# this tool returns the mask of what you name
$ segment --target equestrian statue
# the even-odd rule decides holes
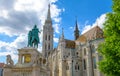
[[[26,46],[31,47],[38,48],[39,38],[39,34],[40,32],[36,25],[35,25],[33,29],[29,31],[28,36],[28,45]]]

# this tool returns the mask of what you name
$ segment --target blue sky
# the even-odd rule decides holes
[[[17,49],[19,48],[26,47],[27,43],[27,34],[30,29],[35,25],[36,23],[41,30],[46,17],[47,11],[47,7],[48,3],[51,3],[51,15],[53,20],[54,34],[54,42],[56,48],[57,44],[59,37],[61,34],[61,29],[64,28],[64,30],[65,38],[69,39],[74,40],[74,31],[75,21],[77,18],[80,31],[80,33],[83,33],[93,27],[97,25],[99,25],[102,29],[102,24],[104,23],[105,19],[106,13],[111,12],[111,10],[112,0],[48,0],[50,1],[46,0],[0,0],[0,46],[0,62],[5,62],[6,55],[9,54],[13,56],[11,57],[15,60],[17,60]],[[40,44],[38,49],[40,52],[40,50],[42,46]],[[40,40],[42,38],[42,34],[40,34]]]
[[[75,26],[76,15],[77,17],[77,19],[79,24],[79,28],[82,33],[84,26],[85,28],[85,24],[87,21],[87,25],[93,25],[91,24],[95,23],[96,19],[102,15],[103,14],[108,13],[106,12],[111,12],[111,8],[112,2],[111,0],[59,0],[57,4],[58,4],[59,7],[63,7],[65,8],[65,12],[61,14],[63,15],[61,15],[62,17],[62,27],[67,28],[65,29],[66,33],[64,34],[68,35],[70,35],[65,37],[68,38],[75,39],[72,37],[68,37],[71,36],[71,33],[73,33],[73,31],[67,32],[69,26],[70,28],[70,26],[73,27]]]

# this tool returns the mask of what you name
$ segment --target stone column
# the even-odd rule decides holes
[[[73,76],[73,61],[71,59],[70,67],[69,68],[70,72],[69,76]]]
[[[36,66],[33,67],[32,76],[43,76],[41,75],[40,74],[40,67]]]
[[[98,68],[99,66],[97,64],[97,76],[102,76],[99,69]],[[97,51],[96,56],[96,63],[100,62],[99,61],[99,55]]]
[[[87,76],[94,76],[94,71],[93,73],[94,68],[93,70],[92,57],[92,55],[91,46],[89,42],[87,44],[87,49],[88,53],[87,58]]]
[[[18,56],[18,63],[21,64],[22,62],[22,55],[20,54],[18,54],[19,58]]]

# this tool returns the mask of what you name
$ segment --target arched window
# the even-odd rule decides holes
[[[78,66],[78,71],[79,69],[79,64]]]
[[[75,70],[79,70],[79,65],[80,64],[76,63],[75,68]]]
[[[49,36],[49,42],[50,40],[50,34]]]
[[[77,57],[79,53],[77,51],[76,53]]]
[[[97,66],[96,63],[96,57],[93,57],[93,67],[95,70]]]
[[[84,55],[86,55],[86,48],[84,48]]]
[[[50,43],[48,46],[48,49],[50,49]]]
[[[77,70],[77,65],[75,65],[75,70]]]
[[[93,44],[91,48],[92,49],[92,53],[95,53],[95,46]]]
[[[45,45],[45,51],[46,49],[46,43]]]
[[[47,40],[47,35],[45,35],[45,40]]]
[[[86,60],[85,59],[83,60],[84,66],[84,70],[86,70]]]

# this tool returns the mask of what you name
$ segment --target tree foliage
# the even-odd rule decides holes
[[[103,57],[103,61],[102,59],[99,63],[99,68],[105,75],[110,76],[120,76],[120,0],[113,0],[112,11],[112,12],[107,14],[106,18],[106,22],[104,24],[104,28],[103,32],[104,30],[104,35],[105,39],[104,43],[100,44],[99,48],[98,49],[98,50]]]

